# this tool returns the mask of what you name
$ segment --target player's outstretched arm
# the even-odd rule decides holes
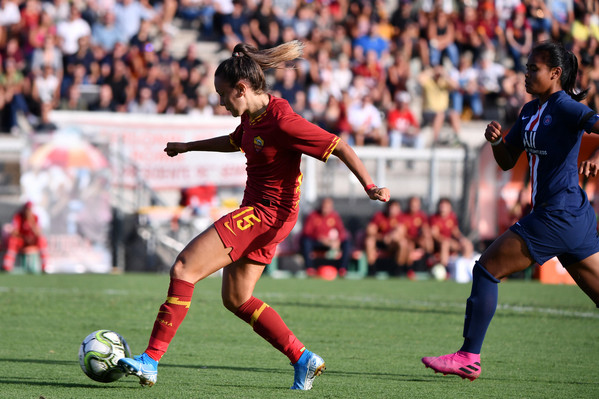
[[[192,142],[168,142],[164,150],[168,156],[173,157],[181,153],[192,151],[226,152],[232,152],[240,150],[232,144],[228,135]]]
[[[339,158],[350,170],[358,179],[366,191],[370,199],[386,202],[390,199],[390,194],[388,188],[380,188],[375,185],[366,168],[352,148],[342,140],[340,140],[332,154]]]

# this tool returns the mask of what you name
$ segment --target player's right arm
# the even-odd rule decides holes
[[[522,149],[509,144],[503,138],[501,131],[501,126],[497,121],[492,121],[487,126],[485,133],[485,139],[491,143],[494,157],[497,163],[502,170],[508,170],[514,167],[520,156]]]
[[[164,150],[168,156],[173,157],[181,153],[193,151],[225,152],[232,152],[239,151],[239,148],[232,143],[229,135],[202,140],[190,142],[168,142]]]

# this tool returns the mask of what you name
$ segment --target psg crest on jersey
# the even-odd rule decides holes
[[[264,145],[264,141],[260,136],[256,136],[253,141],[255,150],[256,152],[260,152],[263,149]]]
[[[543,120],[543,125],[547,126],[551,124],[552,120],[552,119],[551,115],[546,115]]]

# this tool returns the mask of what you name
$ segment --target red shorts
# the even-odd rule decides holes
[[[233,248],[229,255],[233,262],[245,256],[254,261],[265,264],[270,264],[275,254],[276,248],[291,232],[297,221],[296,215],[285,221],[276,219],[272,214],[265,212],[260,205],[257,206],[244,206],[222,217],[214,223],[215,228],[226,247]]]

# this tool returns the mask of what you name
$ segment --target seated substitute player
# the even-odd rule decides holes
[[[441,198],[438,203],[437,212],[430,217],[430,224],[431,234],[434,244],[434,251],[438,253],[439,261],[443,266],[447,267],[452,253],[458,253],[467,258],[471,258],[473,253],[473,243],[463,235],[459,228],[457,217],[452,207],[451,201],[447,198]]]
[[[341,218],[334,208],[334,202],[332,198],[328,197],[322,200],[319,208],[310,213],[304,222],[301,237],[301,251],[304,259],[306,271],[308,275],[315,275],[313,255],[314,251],[323,251],[336,250],[341,252],[341,257],[338,268],[341,276],[345,275],[349,265],[351,254],[351,241]]]
[[[392,259],[394,268],[389,271],[393,274],[398,274],[406,263],[407,251],[406,231],[400,204],[397,200],[391,200],[386,205],[385,209],[374,214],[367,226],[364,242],[364,247],[368,264],[371,271],[376,271],[378,258],[381,250],[388,252]]]
[[[408,209],[403,216],[403,220],[406,230],[407,252],[408,252],[406,265],[407,269],[408,277],[414,276],[413,266],[414,260],[413,254],[418,250],[423,252],[421,257],[424,258],[432,254],[434,246],[429,223],[429,217],[427,213],[422,210],[422,202],[419,196],[413,196],[408,199]]]
[[[458,352],[437,357],[423,357],[422,362],[436,372],[455,375],[473,380],[480,376],[481,370],[480,354],[484,338],[497,306],[498,298],[498,285],[503,277],[524,270],[534,263],[542,264],[556,256],[581,289],[599,306],[599,240],[595,213],[584,191],[580,186],[578,174],[596,176],[599,166],[599,152],[577,166],[583,132],[599,133],[599,115],[579,101],[585,98],[587,91],[574,92],[579,64],[576,56],[557,42],[541,42],[534,47],[528,58],[525,82],[526,91],[536,98],[524,105],[516,122],[503,140],[500,124],[493,120],[485,129],[485,139],[491,143],[496,162],[504,171],[513,168],[521,154],[525,151],[530,165],[533,211],[524,216],[491,244],[474,265],[471,293],[466,305],[462,347]]]
[[[165,302],[160,308],[146,349],[139,357],[119,359],[119,364],[128,373],[138,376],[142,385],[153,385],[157,379],[157,366],[187,313],[196,283],[223,268],[222,300],[225,307],[253,327],[254,331],[287,356],[293,365],[295,372],[292,389],[311,390],[314,378],[325,369],[323,358],[306,349],[273,308],[253,296],[253,290],[265,267],[272,260],[277,245],[285,239],[297,221],[301,179],[300,164],[303,153],[325,162],[333,154],[346,164],[364,187],[371,200],[388,201],[389,189],[376,187],[364,166],[351,147],[334,135],[305,120],[294,112],[286,100],[274,97],[267,93],[264,71],[301,56],[303,45],[297,40],[273,48],[260,50],[242,43],[235,46],[232,56],[222,62],[215,71],[215,88],[221,103],[232,115],[241,117],[241,124],[229,135],[187,143],[168,142],[165,149],[166,155],[173,156],[190,151],[243,152],[246,158],[247,181],[241,208],[224,216],[190,242],[177,257],[170,271],[170,284]]]
[[[34,248],[39,252],[41,264],[41,271],[46,271],[47,255],[47,241],[38,222],[38,217],[33,211],[33,203],[28,201],[14,214],[10,228],[11,230],[6,243],[7,248],[3,260],[3,269],[9,272],[13,270],[18,254],[26,248]]]

